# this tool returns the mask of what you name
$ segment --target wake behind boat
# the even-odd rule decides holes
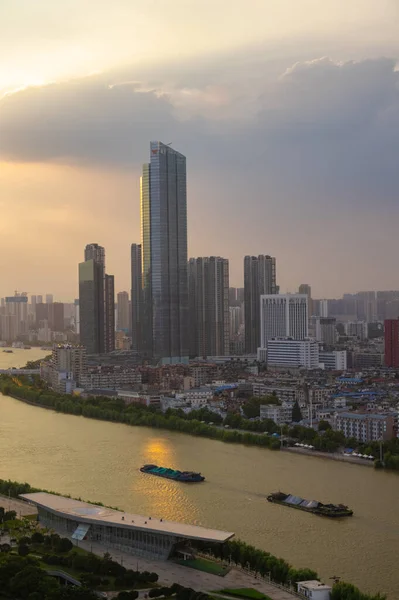
[[[181,471],[150,464],[142,466],[140,469],[141,472],[169,479],[180,482],[192,483],[195,482],[202,482],[206,478],[199,473],[187,471]]]

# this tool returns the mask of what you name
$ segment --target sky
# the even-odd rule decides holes
[[[399,189],[399,4],[398,0],[227,0],[84,0],[0,0],[0,296],[12,295],[15,289],[33,294],[53,292],[56,299],[67,301],[77,296],[77,267],[87,243],[97,242],[106,248],[107,271],[114,274],[116,291],[130,290],[129,244],[140,241],[139,178],[142,164],[149,159],[149,141],[159,139],[187,156],[189,257],[218,255],[230,259],[230,285],[242,286],[244,255],[276,255],[278,283],[282,292],[296,291],[300,283],[310,283],[313,297],[339,297],[342,293],[373,289],[399,289],[398,253]]]

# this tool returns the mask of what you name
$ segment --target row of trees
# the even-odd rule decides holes
[[[172,586],[166,587],[154,588],[148,592],[148,596],[151,598],[167,598],[174,597],[178,600],[209,600],[210,596],[201,592],[197,592],[191,588],[187,588],[180,585],[175,582]]]
[[[371,595],[363,593],[357,588],[351,584],[343,582],[339,582],[334,584],[331,596],[331,600],[386,600],[386,596],[378,593],[377,595]]]
[[[288,562],[283,559],[278,558],[265,551],[258,549],[240,540],[230,540],[222,546],[216,545],[211,546],[203,544],[203,549],[211,555],[217,558],[225,560],[230,560],[236,564],[248,568],[264,577],[269,575],[272,581],[282,584],[293,584],[297,582],[302,581],[318,579],[317,573],[310,569],[295,569]],[[351,584],[343,582],[334,583],[331,600],[386,600],[386,596],[380,594],[374,595],[363,594],[359,589]]]
[[[123,423],[134,426],[141,426],[178,431],[188,434],[233,443],[261,446],[277,450],[281,447],[279,440],[265,434],[279,433],[281,428],[271,420],[251,420],[243,417],[239,414],[228,414],[224,420],[221,416],[204,408],[186,414],[181,409],[175,410],[170,409],[164,414],[151,407],[135,404],[127,406],[120,398],[98,397],[83,400],[71,395],[63,395],[31,385],[24,380],[24,385],[18,386],[7,376],[0,376],[0,389],[4,394],[64,413],[84,416],[90,418]],[[319,431],[299,425],[282,427],[284,434],[293,439],[313,445],[317,451],[334,452],[343,446],[357,448],[360,453],[372,455],[378,460],[380,449],[379,442],[361,444],[355,439],[346,439],[341,432],[333,431],[327,422],[321,421]],[[399,438],[384,442],[383,447],[385,468],[399,470]],[[272,396],[265,399],[250,399],[246,406],[258,406],[265,402],[276,402],[276,398]],[[231,428],[240,431],[230,431],[213,425],[227,425]]]
[[[249,432],[230,431],[214,427],[205,422],[200,422],[205,420],[190,419],[170,413],[163,414],[147,407],[133,404],[126,406],[122,400],[99,397],[88,399],[84,401],[74,396],[57,394],[53,392],[32,389],[26,386],[17,386],[3,379],[0,385],[0,389],[4,393],[40,406],[53,409],[60,412],[115,422],[119,422],[135,426],[146,426],[155,428],[172,430],[231,443],[241,443],[267,447],[273,449],[279,449],[279,442],[273,438]]]
[[[209,544],[203,544],[202,549],[214,557],[223,560],[229,560],[236,564],[249,569],[259,574],[264,577],[269,575],[272,581],[281,584],[293,583],[299,581],[318,579],[317,573],[311,569],[294,569],[285,559],[278,558],[267,552],[256,548],[240,540],[231,540],[222,545],[216,544],[209,546]]]

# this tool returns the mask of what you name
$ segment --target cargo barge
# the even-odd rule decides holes
[[[348,517],[353,515],[353,511],[346,506],[341,504],[336,505],[332,504],[326,504],[313,500],[307,500],[293,495],[280,492],[275,492],[266,497],[268,501],[274,503],[279,504],[321,516],[336,518]]]
[[[175,481],[187,483],[202,482],[206,478],[199,473],[188,471],[181,471],[150,464],[142,466],[140,469],[141,472],[169,479]]]

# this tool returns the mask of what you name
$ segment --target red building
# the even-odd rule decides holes
[[[385,353],[385,366],[395,368],[399,368],[399,319],[389,319],[385,320],[384,327]]]

